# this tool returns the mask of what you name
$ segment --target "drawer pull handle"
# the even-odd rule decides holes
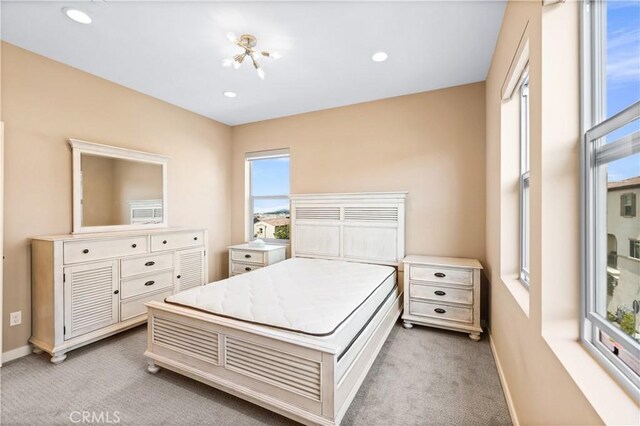
[[[442,296],[446,295],[446,292],[438,290],[439,291],[435,291],[434,294],[438,296]]]
[[[84,254],[88,254],[89,252],[89,250],[88,249],[84,249],[83,252]]]
[[[144,284],[146,286],[150,286],[155,284],[155,281],[149,281]]]
[[[181,277],[181,275],[177,275],[177,279],[180,279]]]
[[[250,271],[253,270],[249,267],[245,267],[245,271]]]
[[[197,241],[198,239],[198,237],[194,237],[194,240]]]
[[[167,244],[167,240],[163,240],[162,244],[163,242],[163,244]]]
[[[115,295],[119,294],[119,290],[115,290],[114,293]]]
[[[435,312],[439,314],[443,314],[446,313],[446,310],[445,310],[441,308],[437,308],[436,307]]]
[[[246,254],[244,257],[248,259],[252,257],[250,254]]]
[[[146,262],[145,265],[146,266],[151,266],[155,265],[155,262],[153,261],[148,261],[150,262]]]
[[[132,247],[133,248],[137,248],[137,244],[132,244],[131,248]]]
[[[443,278],[446,277],[446,274],[439,272],[435,273],[434,275],[439,278]]]

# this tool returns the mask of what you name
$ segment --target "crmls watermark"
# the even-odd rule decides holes
[[[81,424],[119,424],[121,421],[120,416],[120,412],[116,411],[111,412],[99,411],[101,412],[93,411],[74,411],[70,413],[69,418],[72,423]]]

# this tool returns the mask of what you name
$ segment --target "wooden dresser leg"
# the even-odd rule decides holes
[[[472,333],[468,335],[472,340],[476,341],[476,342],[480,340],[481,337],[479,333]]]
[[[51,357],[50,362],[54,364],[59,364],[63,362],[66,359],[67,355],[63,353],[61,354],[55,354]]]
[[[406,329],[410,329],[413,328],[413,324],[409,323],[411,322],[404,321],[403,323],[403,327]]]
[[[160,371],[160,367],[156,366],[154,362],[154,360],[148,360],[148,365],[147,369],[150,373],[154,374]]]
[[[41,349],[37,347],[34,347],[32,351],[34,354],[38,355],[43,353],[44,351]]]

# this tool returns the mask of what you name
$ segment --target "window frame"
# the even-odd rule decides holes
[[[606,268],[607,234],[599,235],[607,226],[607,200],[598,198],[597,185],[606,185],[606,174],[600,172],[601,168],[596,160],[596,151],[601,162],[605,156],[608,163],[630,155],[629,146],[640,141],[625,137],[602,147],[601,140],[610,133],[640,118],[640,101],[605,120],[606,91],[602,90],[606,77],[606,63],[602,60],[606,53],[606,32],[600,30],[606,27],[606,2],[601,0],[586,0],[581,3],[581,130],[580,157],[581,177],[580,181],[581,209],[581,301],[580,338],[583,345],[594,358],[634,397],[640,397],[640,378],[599,340],[599,332],[603,332],[612,338],[628,352],[637,353],[637,343],[634,339],[615,327],[604,317],[597,312],[596,304],[598,281],[603,279],[606,290]]]
[[[246,220],[247,226],[248,240],[252,241],[256,239],[254,235],[254,225],[253,221],[254,215],[254,206],[256,200],[273,200],[286,199],[289,205],[290,210],[290,194],[260,195],[253,195],[253,187],[252,183],[253,177],[253,162],[256,161],[281,158],[290,158],[290,154],[288,149],[279,149],[266,151],[254,152],[245,154],[245,165],[247,184],[246,182],[247,200],[247,210],[248,214]],[[267,244],[279,244],[288,245],[291,239],[262,238]],[[289,229],[291,232],[291,224],[289,224]]]
[[[530,203],[530,108],[529,70],[528,64],[523,71],[516,87],[519,87],[520,112],[519,116],[520,132],[520,163],[519,186],[519,234],[520,238],[519,251],[519,281],[528,289],[529,287],[530,269],[530,220],[531,216]]]

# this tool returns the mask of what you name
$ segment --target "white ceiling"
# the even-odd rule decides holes
[[[480,81],[486,78],[505,7],[504,1],[351,2],[131,2],[110,0],[57,2],[5,1],[1,3],[1,35],[3,40],[141,92],[230,125],[239,124]],[[238,70],[221,67],[221,60],[238,51],[225,36],[230,31],[240,34],[249,33],[258,36],[258,49],[281,52],[281,60],[261,60],[268,77],[262,82],[248,62]],[[60,10],[70,4],[86,12],[94,19],[90,26],[70,21]],[[387,51],[389,59],[382,63],[371,62],[371,54],[380,50]],[[236,91],[237,98],[229,99],[222,96],[223,91]]]

